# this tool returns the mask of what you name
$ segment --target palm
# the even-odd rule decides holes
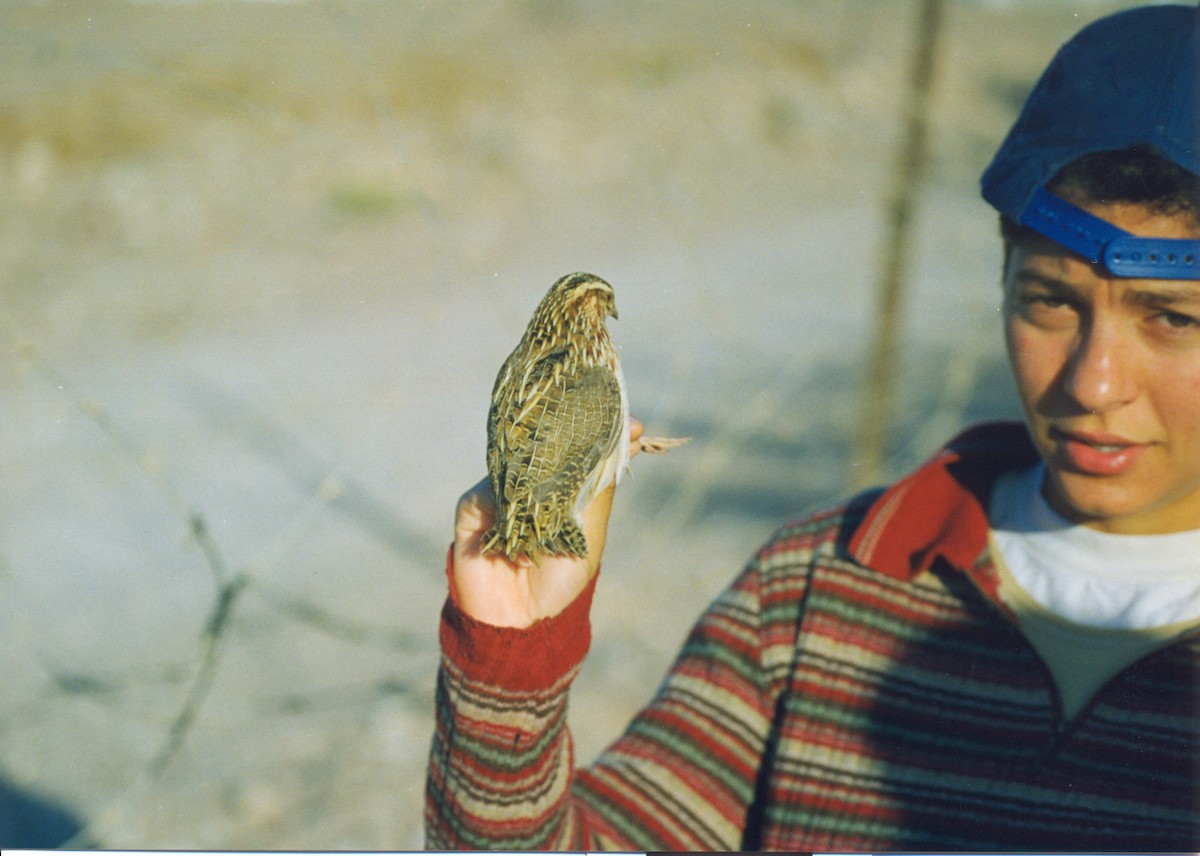
[[[469,615],[483,622],[499,626],[527,627],[540,619],[557,614],[568,605],[586,585],[598,568],[612,493],[611,489],[596,499],[584,512],[584,530],[589,546],[587,558],[563,555],[543,556],[536,565],[524,555],[511,561],[501,553],[485,555],[479,551],[483,537],[495,521],[496,507],[488,481],[484,479],[462,497],[458,505],[453,560],[453,582],[460,607]]]
[[[582,511],[582,526],[588,549],[585,558],[566,555],[545,555],[535,564],[524,555],[510,561],[502,553],[483,555],[480,548],[484,536],[496,519],[496,506],[488,478],[484,478],[460,498],[456,512],[452,583],[459,607],[469,616],[494,626],[527,627],[541,619],[558,614],[578,596],[597,571],[605,545],[607,526],[615,485],[610,485]],[[643,425],[634,418],[630,422],[630,457],[643,450],[658,452],[678,442],[657,438],[643,438]]]

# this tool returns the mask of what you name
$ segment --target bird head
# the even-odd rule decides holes
[[[552,287],[546,299],[560,305],[566,313],[579,316],[590,311],[595,313],[596,320],[602,323],[606,317],[618,318],[614,291],[611,285],[601,278],[591,274],[579,272],[561,277]]]

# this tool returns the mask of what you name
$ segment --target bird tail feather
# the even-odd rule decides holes
[[[518,537],[507,537],[499,522],[484,533],[480,543],[480,552],[484,555],[504,554],[511,562],[525,554],[536,564],[545,555],[569,555],[583,558],[587,555],[586,539],[582,530],[574,519],[565,519],[555,536],[549,538],[543,537],[531,527],[519,527]]]
[[[567,518],[562,521],[557,537],[545,544],[545,552],[549,554],[566,554],[584,558],[587,554],[586,539],[582,530],[574,519]]]

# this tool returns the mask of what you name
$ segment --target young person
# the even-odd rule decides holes
[[[575,771],[565,717],[568,689],[589,644],[588,617],[612,494],[597,500],[585,515],[590,560],[554,559],[535,566],[479,556],[477,546],[493,510],[482,485],[460,500],[441,633],[443,655],[427,793],[427,836],[431,848],[910,850],[957,849],[1196,850],[1200,847],[1200,184],[1197,152],[1198,9],[1159,5],[1120,13],[1090,25],[1059,50],[983,178],[983,194],[1002,216],[1005,333],[1026,422],[971,428],[908,478],[782,528],[699,620],[657,695],[591,767]]]

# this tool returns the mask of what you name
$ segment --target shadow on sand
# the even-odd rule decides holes
[[[44,849],[57,847],[71,840],[84,828],[84,821],[67,808],[44,796],[34,794],[19,788],[0,773],[0,848]]]

